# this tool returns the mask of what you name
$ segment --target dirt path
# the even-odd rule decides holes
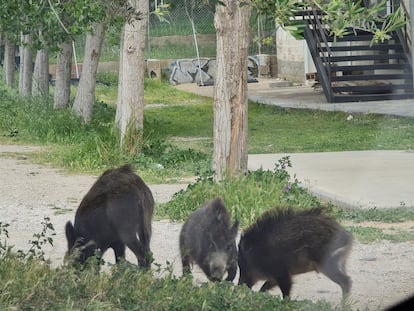
[[[45,216],[50,217],[56,232],[54,247],[47,249],[47,255],[55,266],[61,264],[66,248],[66,240],[64,236],[64,224],[69,220],[73,220],[75,211],[82,197],[90,188],[97,176],[83,175],[68,175],[57,169],[30,163],[30,152],[38,150],[36,147],[0,145],[0,221],[9,224],[9,244],[15,245],[15,249],[28,249],[27,241],[32,238],[32,233],[39,233],[41,229],[41,222]],[[394,243],[384,241],[380,243],[366,244],[355,243],[348,264],[348,271],[353,281],[350,303],[356,308],[379,310],[414,293],[414,242]],[[182,224],[165,220],[154,222],[151,246],[156,262],[164,266],[167,261],[173,264],[174,273],[181,274],[178,246],[178,236]],[[292,299],[324,299],[333,303],[338,303],[341,297],[340,288],[321,274],[309,273],[295,277],[292,293]],[[186,184],[149,185],[158,203],[168,201],[175,192],[186,187]],[[198,281],[205,281],[204,276],[196,269],[196,277]],[[113,253],[107,252],[105,259],[112,262]],[[127,259],[134,262],[134,258],[128,252]],[[277,289],[272,293],[279,294]]]

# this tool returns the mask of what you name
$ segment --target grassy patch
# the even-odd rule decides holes
[[[0,309],[5,310],[15,309],[24,310],[149,310],[153,311],[164,310],[262,310],[338,310],[323,300],[318,302],[289,300],[283,301],[279,298],[266,294],[254,292],[244,286],[236,286],[228,282],[214,283],[206,283],[199,286],[195,286],[191,277],[178,278],[170,274],[160,278],[154,276],[154,272],[145,272],[129,265],[114,265],[109,273],[98,273],[94,270],[86,270],[82,272],[77,272],[66,267],[53,269],[41,262],[33,260],[29,261],[22,261],[9,255],[0,259],[0,276],[2,280],[2,293],[0,297]]]
[[[318,202],[316,198],[298,186],[297,181],[292,182],[289,175],[285,169],[290,163],[289,158],[283,158],[277,163],[274,171],[266,170],[258,170],[236,178],[226,178],[218,183],[214,182],[211,176],[205,176],[201,178],[195,183],[190,185],[187,189],[176,194],[168,203],[162,204],[156,209],[157,217],[164,217],[176,220],[182,221],[186,219],[190,213],[199,207],[206,201],[218,196],[223,197],[227,208],[234,219],[238,219],[242,226],[247,226],[254,222],[258,216],[268,209],[277,206],[295,206],[299,208],[306,208],[318,205]]]
[[[368,243],[377,242],[382,240],[386,240],[394,242],[403,242],[414,241],[414,232],[402,230],[395,229],[395,232],[387,232],[381,228],[373,227],[356,226],[347,226],[346,229],[353,234],[355,239],[362,243]]]
[[[111,105],[100,102],[95,104],[93,121],[89,124],[85,125],[67,109],[55,110],[53,109],[51,100],[39,98],[29,99],[20,97],[4,88],[0,95],[0,112],[2,116],[0,120],[0,135],[7,141],[44,145],[50,146],[46,151],[32,154],[32,158],[42,163],[47,162],[74,171],[78,171],[99,173],[107,168],[116,166],[126,162],[134,164],[139,169],[139,173],[147,182],[168,182],[168,179],[184,176],[193,176],[209,168],[211,159],[207,154],[190,148],[182,148],[166,141],[170,131],[169,127],[163,127],[161,133],[158,121],[147,117],[145,123],[144,140],[140,147],[142,152],[134,156],[124,153],[119,148],[117,134],[114,130],[115,108]]]
[[[391,208],[384,209],[372,208],[368,209],[346,208],[339,208],[331,205],[331,210],[333,214],[337,217],[342,220],[347,220],[358,223],[365,221],[374,221],[388,223],[395,223],[407,221],[414,220],[414,208],[407,207]]]
[[[249,108],[249,153],[299,152],[321,152],[355,150],[396,149],[414,149],[414,118],[410,118],[369,114],[353,114],[355,118],[351,121],[346,120],[348,114],[343,112],[332,112],[317,110],[293,109],[250,103]]]
[[[262,310],[305,310],[338,310],[325,301],[313,302],[309,301],[283,300],[265,293],[254,292],[245,286],[237,286],[229,282],[205,283],[197,286],[191,276],[178,277],[173,274],[171,265],[167,263],[167,267],[163,269],[158,268],[146,271],[125,261],[118,264],[109,266],[109,271],[98,273],[97,268],[97,259],[92,256],[89,260],[89,264],[81,270],[75,270],[73,266],[66,264],[57,268],[53,268],[46,262],[42,248],[47,244],[54,243],[49,234],[54,234],[54,229],[48,217],[42,222],[43,228],[41,233],[33,235],[32,247],[26,252],[20,251],[12,252],[12,247],[7,245],[8,231],[8,224],[0,223],[0,278],[2,282],[0,294],[0,310],[146,310],[150,311],[165,310],[249,310],[255,309]],[[351,310],[347,305],[340,310]]]

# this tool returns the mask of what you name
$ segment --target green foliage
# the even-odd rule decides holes
[[[42,227],[42,232],[33,234],[33,239],[28,241],[30,245],[31,243],[31,246],[27,252],[28,253],[19,252],[24,257],[30,259],[36,259],[40,260],[45,261],[45,255],[44,246],[49,245],[53,246],[53,236],[56,235],[54,227],[51,222],[49,217],[44,217],[44,219],[41,223]]]
[[[205,153],[188,148],[181,148],[168,142],[166,139],[169,135],[169,127],[163,128],[160,132],[158,122],[149,118],[145,122],[144,140],[135,147],[142,151],[134,156],[120,149],[117,136],[114,130],[115,108],[100,101],[94,105],[94,117],[91,123],[86,125],[73,115],[70,109],[54,110],[50,101],[38,98],[34,99],[22,98],[0,84],[1,91],[0,97],[0,112],[3,116],[0,120],[0,135],[16,141],[54,146],[46,153],[37,155],[41,161],[51,162],[65,168],[77,171],[101,171],[107,168],[116,166],[126,162],[136,165],[142,178],[159,182],[166,182],[166,177],[193,176],[202,168],[209,166],[210,159]]]
[[[150,311],[165,310],[235,310],[240,311],[256,309],[261,310],[351,310],[346,305],[339,309],[323,301],[312,302],[307,300],[300,301],[292,300],[283,300],[265,293],[255,292],[245,286],[236,286],[232,283],[228,282],[205,283],[200,285],[195,285],[192,276],[178,277],[172,273],[172,266],[167,262],[165,268],[161,269],[159,264],[155,263],[158,268],[149,271],[141,269],[125,261],[111,266],[109,271],[99,273],[96,268],[100,258],[91,257],[89,264],[82,269],[78,269],[69,263],[54,269],[45,261],[43,248],[45,243],[32,243],[36,249],[35,253],[31,250],[25,253],[21,251],[14,253],[9,247],[6,253],[2,251],[3,241],[0,246],[0,278],[2,282],[0,294],[0,310],[7,310],[115,310],[146,310]],[[44,219],[42,232],[32,236],[39,237],[41,241],[49,241],[49,234],[53,227],[48,219]],[[5,235],[8,239],[7,224],[0,223],[0,242]]]
[[[109,273],[97,273],[92,269],[87,269],[81,272],[77,272],[67,267],[55,269],[36,261],[23,262],[10,255],[0,260],[0,276],[2,280],[2,295],[0,295],[0,309],[5,310],[13,309],[26,310],[142,310],[154,311],[169,310],[236,310],[241,311],[254,309],[259,310],[339,310],[324,301],[313,302],[307,301],[282,300],[267,294],[254,292],[245,286],[236,286],[228,282],[214,283],[206,283],[199,286],[195,286],[191,277],[178,278],[167,272],[165,276],[158,278],[154,277],[154,273],[140,270],[130,265],[114,265]]]
[[[252,0],[253,5],[259,14],[265,14],[272,17],[276,22],[280,26],[291,33],[295,38],[303,38],[303,22],[293,18],[298,12],[308,8],[316,8],[323,13],[323,23],[328,25],[330,34],[337,37],[341,37],[355,30],[361,30],[371,32],[374,36],[373,41],[378,42],[390,39],[389,33],[403,27],[407,21],[401,8],[390,14],[384,14],[386,11],[387,0],[376,3],[372,3],[367,7],[362,4],[362,1],[340,0],[327,1],[323,0],[296,1],[292,0]]]
[[[315,206],[319,203],[315,197],[299,187],[297,180],[292,180],[286,169],[291,165],[289,157],[281,158],[276,164],[274,171],[266,170],[260,170],[248,172],[248,174],[236,177],[227,177],[218,183],[214,182],[210,172],[207,172],[203,175],[194,183],[189,185],[187,189],[175,194],[171,201],[161,205],[156,209],[157,216],[182,221],[186,219],[190,213],[197,209],[206,201],[218,196],[223,197],[227,208],[234,219],[238,219],[242,226],[247,226],[254,222],[258,216],[268,209],[277,206],[295,206],[299,208],[306,208]]]
[[[5,253],[9,252],[10,249],[7,243],[7,239],[9,238],[8,227],[11,226],[7,223],[0,222],[0,258],[5,255]],[[5,238],[4,239],[4,240],[1,239]]]
[[[173,177],[196,175],[209,169],[213,146],[213,110],[212,99],[177,90],[164,81],[145,80],[145,100],[144,139],[140,148],[144,151],[132,158],[118,148],[118,139],[114,132],[115,107],[100,101],[94,105],[92,124],[85,125],[68,110],[53,110],[51,100],[44,99],[26,99],[19,97],[16,91],[6,88],[0,81],[0,138],[25,143],[51,145],[47,152],[36,155],[39,161],[51,163],[71,170],[101,173],[104,169],[128,162],[135,164],[143,178],[156,182],[164,182]],[[414,148],[414,118],[367,114],[353,114],[353,121],[347,121],[348,113],[300,109],[293,109],[249,103],[249,153],[308,152],[353,150],[394,149],[408,150]],[[116,74],[103,73],[99,78],[97,98],[110,103],[116,101]]]
[[[99,84],[104,84],[104,85],[116,88],[118,85],[118,76],[116,73],[108,72],[98,72],[96,76],[96,82]]]

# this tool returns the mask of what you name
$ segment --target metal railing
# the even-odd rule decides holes
[[[333,98],[333,92],[331,86],[331,63],[330,59],[332,54],[326,32],[326,27],[321,22],[320,17],[321,13],[314,7],[308,9],[303,17],[307,24],[305,28],[305,37],[307,40],[310,51],[319,75],[319,81],[323,89],[325,95],[328,102],[332,102]]]

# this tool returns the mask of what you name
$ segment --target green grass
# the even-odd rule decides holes
[[[290,163],[289,158],[282,158],[277,165],[274,171],[266,170],[259,170],[237,177],[226,178],[219,182],[214,182],[211,176],[204,176],[184,190],[176,194],[168,203],[160,204],[156,210],[157,217],[183,221],[188,217],[190,213],[199,207],[206,201],[218,196],[223,198],[227,208],[233,218],[239,220],[242,227],[247,226],[254,222],[256,218],[266,210],[276,206],[295,206],[298,208],[307,208],[317,206],[319,203],[315,197],[299,187],[297,181],[291,181],[289,175],[285,169]]]
[[[279,298],[266,294],[254,292],[245,286],[236,286],[228,282],[214,283],[206,283],[199,286],[195,286],[191,277],[178,278],[167,272],[165,277],[156,277],[154,272],[144,272],[130,265],[114,265],[109,273],[97,273],[92,269],[87,269],[81,273],[67,267],[53,269],[41,262],[35,260],[23,261],[9,255],[0,259],[0,276],[2,280],[0,300],[0,309],[5,310],[140,310],[144,311],[179,310],[275,310],[350,310],[350,308],[338,309],[323,301],[314,302],[289,300],[283,301]]]
[[[214,183],[209,170],[212,151],[212,100],[176,90],[164,82],[147,81],[145,87],[146,104],[163,104],[145,110],[144,140],[140,154],[130,157],[119,150],[113,128],[115,109],[109,99],[107,103],[97,102],[94,108],[94,118],[92,124],[84,125],[67,110],[53,110],[51,99],[24,99],[0,84],[0,141],[7,143],[27,143],[47,146],[46,151],[32,155],[35,159],[75,171],[100,173],[106,168],[129,162],[136,166],[140,175],[148,182],[166,182],[183,176],[199,175],[199,180],[177,195],[170,202],[156,206],[156,218],[168,218],[182,221],[205,201],[222,195],[233,219],[239,219],[243,228],[251,224],[264,211],[272,207],[292,205],[300,210],[321,204],[315,197],[299,187],[297,181],[292,180],[285,169],[291,164],[289,158],[280,159],[273,171],[259,171]],[[176,278],[168,270],[146,272],[123,265],[115,265],[109,273],[97,273],[93,269],[77,272],[68,267],[52,268],[44,261],[41,246],[50,242],[43,232],[32,244],[37,245],[28,256],[8,251],[3,238],[7,225],[0,223],[0,309],[57,310],[110,310],[117,309],[140,310],[282,310],[341,310],[322,301],[314,303],[307,301],[282,301],[276,297],[252,291],[243,286],[237,286],[224,282],[194,286],[192,278]],[[276,108],[249,103],[249,152],[283,152],[386,149],[412,149],[414,123],[412,118],[356,114],[351,122],[346,121],[346,113]],[[361,210],[340,208],[328,205],[329,212],[340,221],[349,222],[346,226],[359,242],[368,243],[383,240],[398,242],[414,240],[413,232],[398,229],[398,222],[414,220],[414,209],[405,206],[395,209],[377,209]],[[100,76],[106,84],[97,90],[101,94],[106,92],[108,99],[115,96],[113,76]],[[396,224],[394,230],[385,230],[370,226],[362,226],[361,221],[376,221]],[[158,272],[163,272],[164,277],[159,277]],[[343,310],[350,310],[346,305]]]
[[[347,226],[346,229],[353,234],[355,239],[362,243],[367,243],[378,242],[384,240],[395,242],[410,242],[414,241],[414,232],[395,229],[395,231],[391,233],[392,232],[385,232],[382,229],[374,227],[352,226]]]
[[[50,163],[74,171],[101,173],[104,169],[128,162],[134,164],[141,176],[149,183],[174,182],[179,178],[189,176],[209,176],[213,145],[213,114],[212,99],[180,91],[170,86],[165,81],[145,80],[145,102],[148,107],[145,111],[144,138],[140,153],[132,157],[120,151],[114,125],[115,106],[109,102],[116,100],[117,77],[111,74],[99,74],[98,97],[102,95],[102,88],[106,88],[109,103],[97,102],[94,108],[94,116],[91,124],[85,125],[68,110],[53,110],[51,100],[23,99],[0,83],[0,105],[0,134],[4,141],[45,145],[49,147],[45,151],[34,156],[37,161]],[[251,103],[249,105],[249,153],[333,151],[384,149],[413,149],[414,139],[414,118],[409,118],[369,114],[355,114],[352,121],[346,121],[347,113],[314,110],[288,109]],[[205,200],[217,195],[222,195],[235,215],[246,225],[263,210],[275,205],[286,204],[307,207],[318,201],[297,188],[287,193],[282,192],[288,181],[268,172],[257,172],[248,176],[244,176],[236,180],[226,180],[218,184],[205,182],[192,185],[190,193],[182,193],[167,206],[162,206],[157,210],[158,216],[182,220]],[[341,219],[355,221],[372,220],[397,222],[412,218],[412,210],[402,208],[397,210],[363,210],[342,209],[333,212]]]
[[[170,41],[167,36],[162,45],[152,44],[150,50],[148,50],[148,45],[145,54],[145,58],[166,59],[173,59],[196,58],[197,56],[197,52],[192,40],[186,44],[181,43],[177,43]],[[198,48],[200,57],[209,57],[214,58],[216,54],[216,43],[212,42],[211,44],[198,44]]]
[[[372,208],[368,209],[346,208],[339,208],[331,205],[331,211],[334,215],[340,219],[350,221],[357,223],[365,221],[374,221],[386,223],[395,223],[414,220],[414,209],[409,207],[402,206],[398,208],[388,208],[384,209]]]
[[[192,276],[178,277],[172,273],[172,266],[167,262],[166,267],[161,269],[159,263],[154,263],[155,269],[147,271],[125,261],[119,263],[115,265],[107,265],[107,269],[100,273],[97,269],[99,265],[98,259],[93,257],[88,260],[88,265],[77,271],[68,259],[63,265],[53,269],[44,258],[43,245],[52,244],[53,240],[50,236],[54,234],[54,229],[48,217],[42,222],[43,228],[41,233],[33,235],[29,251],[14,250],[12,246],[7,244],[8,232],[8,224],[0,223],[0,278],[2,282],[0,288],[0,310],[154,310],[250,310],[254,308],[260,310],[352,310],[349,306],[335,307],[324,301],[313,302],[306,300],[283,300],[265,293],[259,293],[251,290],[245,286],[236,286],[231,282],[204,283],[196,286]]]

